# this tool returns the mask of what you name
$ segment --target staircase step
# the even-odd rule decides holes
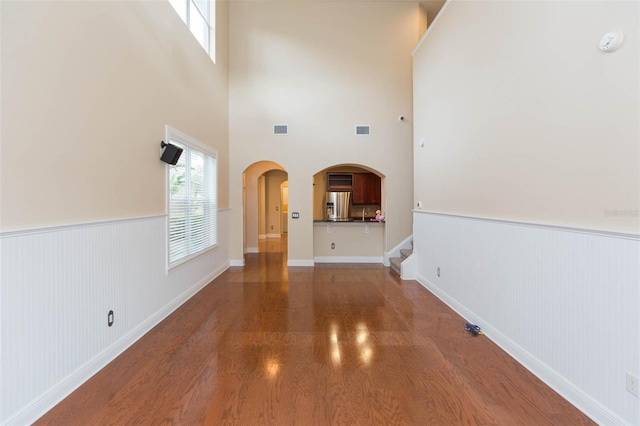
[[[399,275],[400,275],[401,271],[400,270],[400,266],[402,262],[403,259],[399,257],[393,257],[389,259],[390,263],[390,268]]]
[[[410,256],[413,252],[413,250],[411,249],[401,249],[400,252],[402,259],[405,259]]]

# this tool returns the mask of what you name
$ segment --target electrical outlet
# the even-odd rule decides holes
[[[638,377],[637,377],[633,375],[629,372],[627,372],[626,375],[626,390],[634,395],[640,399],[639,381]]]

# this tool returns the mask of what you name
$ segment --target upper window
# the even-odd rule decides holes
[[[176,165],[169,166],[168,183],[169,239],[168,237],[169,267],[184,262],[200,252],[217,244],[216,224],[217,220],[217,153],[209,147],[186,135],[174,129],[167,126],[167,141],[184,149]]]
[[[200,44],[215,61],[215,0],[169,0],[169,1],[178,14],[190,29]]]

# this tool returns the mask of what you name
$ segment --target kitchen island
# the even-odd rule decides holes
[[[384,222],[371,221],[367,219],[339,222],[314,220],[314,262],[319,263],[383,263]]]

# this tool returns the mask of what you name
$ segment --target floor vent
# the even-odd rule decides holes
[[[370,126],[368,125],[356,125],[355,131],[356,133],[356,135],[366,135],[366,136],[370,135]]]
[[[274,125],[273,128],[273,134],[276,135],[287,135],[288,133],[288,125]]]

